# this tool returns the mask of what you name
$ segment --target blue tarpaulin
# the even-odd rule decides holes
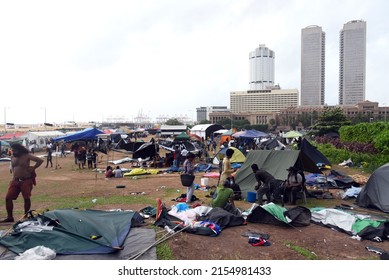
[[[269,135],[263,132],[256,130],[252,129],[254,130],[246,130],[242,133],[235,136],[233,135],[236,138],[255,138],[268,137]]]
[[[74,133],[64,136],[58,137],[53,139],[54,142],[64,141],[65,142],[82,141],[93,140],[97,140],[97,135],[102,134],[104,134],[104,132],[96,128],[87,128],[83,130],[75,133]]]

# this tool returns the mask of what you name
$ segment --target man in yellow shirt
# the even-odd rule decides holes
[[[234,153],[234,150],[232,149],[227,149],[226,151],[226,155],[223,159],[222,166],[222,170],[220,180],[221,182],[225,182],[235,171],[231,166],[231,164],[230,160]]]

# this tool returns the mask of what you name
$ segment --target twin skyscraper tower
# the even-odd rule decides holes
[[[365,100],[366,66],[366,22],[361,20],[354,20],[344,24],[343,28],[340,32],[339,41],[339,87],[338,91],[339,101],[339,105],[354,105]],[[325,104],[325,66],[326,54],[325,50],[326,38],[325,33],[320,26],[312,25],[301,30],[301,77],[300,100],[301,106],[318,106]],[[250,90],[262,90],[274,88],[275,66],[274,68],[275,55],[273,51],[263,45],[258,45],[260,46],[249,54],[250,75],[249,80],[249,86]]]

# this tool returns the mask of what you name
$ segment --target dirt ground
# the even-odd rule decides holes
[[[290,226],[284,227],[262,224],[256,224],[248,223],[247,225],[227,228],[223,230],[219,236],[215,237],[202,236],[186,233],[179,233],[167,241],[174,254],[174,258],[180,260],[307,260],[307,254],[299,253],[300,249],[294,249],[293,245],[322,260],[352,260],[379,259],[379,255],[365,249],[368,245],[377,247],[389,251],[389,241],[379,243],[365,240],[361,241],[353,239],[347,234],[314,224],[304,227],[295,228]],[[45,162],[37,171],[37,186],[33,188],[32,209],[53,209],[52,200],[64,197],[74,197],[75,202],[80,196],[96,200],[93,209],[130,209],[138,211],[149,205],[143,203],[104,204],[104,199],[118,194],[124,197],[137,196],[145,196],[155,202],[155,198],[161,198],[168,208],[177,202],[171,201],[186,190],[181,186],[178,174],[137,175],[137,179],[126,177],[119,179],[105,179],[103,173],[85,169],[80,170],[74,163],[73,155],[69,154],[66,158],[53,158],[53,167],[45,168]],[[325,199],[308,198],[310,205],[324,206],[331,208],[344,203],[354,206],[364,214],[384,215],[384,213],[360,209],[353,204],[353,200]],[[270,234],[270,246],[251,246],[248,242],[248,238],[241,235],[248,231]],[[0,162],[0,196],[4,197],[11,176],[9,172],[9,162]],[[196,189],[195,195],[200,198],[200,203],[206,205],[211,201],[206,195],[210,193]],[[21,197],[15,203],[15,219],[21,216],[23,207]],[[102,170],[107,166],[107,156],[100,153],[98,168]],[[251,208],[251,203],[244,201],[238,201],[235,205],[243,210]],[[6,218],[4,200],[0,199],[0,219]],[[110,155],[109,160],[123,158],[127,156],[116,152]],[[131,168],[130,163],[120,164],[122,168]],[[201,174],[196,174],[196,182],[200,184]],[[217,180],[211,178],[209,185],[216,184]],[[154,219],[148,218],[145,223],[152,224]],[[12,226],[2,224],[0,230]],[[347,170],[348,173],[359,173],[354,170]],[[121,184],[126,188],[115,188]]]

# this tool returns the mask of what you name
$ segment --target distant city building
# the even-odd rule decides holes
[[[228,106],[210,106],[206,107],[202,107],[196,108],[197,116],[197,122],[199,122],[207,120],[209,121],[210,120],[209,115],[210,113],[217,112],[229,112],[229,109],[226,107]]]
[[[255,50],[249,53],[249,86],[250,90],[263,90],[268,88],[274,86],[275,69],[274,65],[275,61],[275,53],[264,45],[260,45]]]
[[[378,107],[378,102],[364,101],[353,105],[345,105],[341,106],[337,105],[327,106],[328,105],[308,106],[288,106],[282,109],[278,112],[267,112],[263,111],[259,112],[244,112],[240,113],[220,112],[210,113],[210,119],[211,123],[219,123],[226,119],[233,119],[234,121],[245,120],[245,119],[249,121],[251,125],[266,124],[271,125],[271,121],[274,120],[274,125],[281,130],[288,130],[293,129],[291,125],[295,124],[297,128],[301,129],[305,126],[298,120],[303,120],[304,118],[308,118],[305,123],[306,127],[314,124],[322,113],[325,108],[332,108],[339,107],[342,109],[344,116],[351,120],[355,120],[358,122],[389,121],[389,106]]]
[[[271,112],[279,112],[282,108],[291,107],[298,107],[298,97],[299,93],[297,89],[271,89],[267,90],[258,90],[240,91],[230,92],[230,103],[231,113],[236,114],[244,113]]]
[[[339,83],[339,105],[354,105],[365,100],[366,61],[366,22],[361,20],[354,20],[345,24],[340,32],[340,50]]]
[[[198,107],[200,108],[196,108],[197,116],[197,122],[201,122],[202,121],[207,120],[207,107]]]
[[[210,114],[210,122],[215,124],[227,119],[235,121],[239,121],[248,120],[251,125],[264,125],[269,124],[272,119],[276,120],[277,113],[275,112],[261,112],[245,113],[233,114],[230,112],[215,112]]]
[[[314,25],[301,29],[301,89],[300,87],[301,94],[301,100],[300,104],[303,106],[307,106],[324,105],[325,101],[325,40],[326,42],[325,32],[323,32],[321,27]]]

